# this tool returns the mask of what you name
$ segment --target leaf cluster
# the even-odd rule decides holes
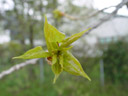
[[[48,23],[46,16],[45,16],[44,33],[47,47],[48,51],[44,51],[42,47],[40,46],[39,46],[28,51],[22,55],[17,57],[14,57],[14,59],[20,58],[21,59],[27,59],[42,58],[46,57],[48,62],[51,66],[52,70],[55,75],[53,82],[54,84],[56,81],[56,80],[62,72],[63,71],[65,71],[73,75],[82,76],[88,79],[89,80],[91,80],[88,76],[84,71],[79,61],[70,53],[69,49],[70,49],[73,47],[69,45],[71,44],[82,36],[85,32],[89,30],[89,29],[83,31],[79,33],[77,33],[67,38],[65,38],[65,34],[64,34],[60,32],[53,26]]]

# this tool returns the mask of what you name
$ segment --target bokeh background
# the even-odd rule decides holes
[[[76,76],[71,75],[65,72],[62,73],[55,84],[52,82],[54,75],[51,70],[51,67],[47,63],[45,59],[41,59],[34,65],[29,65],[1,79],[0,80],[0,96],[127,96],[128,94],[128,12],[126,4],[119,10],[117,15],[112,19],[106,22],[97,28],[91,31],[89,34],[85,35],[73,44],[74,47],[71,51],[78,59],[82,65],[85,72],[89,75],[92,80],[91,82],[86,79],[82,77]],[[44,49],[46,49],[46,45],[44,37],[43,29],[44,23],[44,14],[47,16],[49,23],[56,27],[60,31],[66,34],[67,37],[75,33],[77,33],[87,29],[88,26],[93,25],[101,20],[106,16],[110,15],[114,8],[112,7],[108,9],[103,11],[98,11],[107,7],[114,6],[120,3],[123,0],[0,0],[0,72],[4,71],[13,66],[27,60],[12,60],[12,57],[17,56],[22,54],[26,51],[34,47],[39,46],[43,46]]]

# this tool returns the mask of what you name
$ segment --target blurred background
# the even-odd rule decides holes
[[[116,16],[112,19],[106,22],[97,28],[93,30],[88,34],[84,36],[74,43],[73,44],[73,49],[71,50],[73,54],[79,60],[83,67],[83,68],[92,80],[91,82],[86,79],[82,77],[76,76],[71,75],[65,72],[62,73],[54,85],[52,82],[54,75],[51,70],[51,67],[47,63],[45,59],[40,59],[36,65],[29,65],[25,67],[6,76],[0,80],[0,96],[127,96],[128,92],[128,10],[125,4],[118,12]],[[88,26],[93,25],[101,20],[106,16],[110,15],[113,10],[115,10],[114,6],[123,1],[121,0],[0,0],[0,72],[4,71],[13,66],[27,60],[12,60],[12,57],[17,56],[22,54],[29,49],[38,46],[43,46],[44,49],[46,49],[46,45],[44,37],[43,29],[44,23],[44,13],[47,16],[49,23],[56,27],[60,31],[66,34],[67,37],[75,33],[77,33],[87,29]],[[105,8],[109,8],[105,10],[101,10]]]

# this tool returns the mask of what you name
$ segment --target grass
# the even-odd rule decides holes
[[[0,96],[127,96],[128,92],[127,88],[123,89],[125,87],[119,84],[115,85],[114,85],[106,81],[104,87],[100,86],[100,80],[99,65],[98,63],[92,66],[93,65],[87,66],[86,71],[91,78],[92,80],[91,82],[86,79],[82,77],[77,76],[73,76],[65,72],[62,73],[55,84],[53,84],[53,78],[54,76],[49,65],[45,63],[44,66],[44,73],[43,82],[42,79],[40,77],[40,68],[39,64],[35,65],[31,65],[18,71],[11,74],[12,75],[7,76],[1,80],[0,81]],[[28,69],[30,68],[33,69],[36,76],[37,77],[33,77],[33,79],[30,79],[29,73]],[[92,67],[91,70],[90,68],[89,70],[90,66]],[[85,69],[85,66],[82,67]]]

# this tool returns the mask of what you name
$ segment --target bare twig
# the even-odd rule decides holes
[[[110,6],[108,7],[107,7],[97,11],[98,12],[93,13],[86,17],[86,18],[90,18],[93,17],[106,10],[113,7],[114,8],[117,6]],[[84,19],[85,19],[85,18],[84,17]]]
[[[11,74],[11,73],[24,67],[31,64],[36,64],[36,62],[40,59],[31,59],[33,60],[28,60],[25,62],[18,64],[17,64],[6,70],[0,73],[0,79],[1,79],[5,76]]]
[[[62,16],[64,16],[72,20],[79,20],[91,18],[106,10],[110,8],[115,8],[116,11],[116,8],[118,12],[118,9],[120,9],[122,6],[127,4],[128,3],[127,0],[122,0],[122,2],[116,6],[110,6],[102,9],[90,14],[85,17],[80,17],[78,18],[70,15],[63,12],[60,13],[64,15]],[[120,7],[118,8],[116,7]]]
[[[95,29],[107,21],[108,21],[115,16],[116,16],[117,13],[119,9],[123,7],[125,5],[126,5],[127,2],[128,4],[128,0],[124,0],[116,6],[114,7],[116,8],[112,13],[105,17],[101,19],[102,20],[97,23],[90,26],[88,27],[91,28],[89,31],[84,34],[85,35],[89,33],[93,30]]]

